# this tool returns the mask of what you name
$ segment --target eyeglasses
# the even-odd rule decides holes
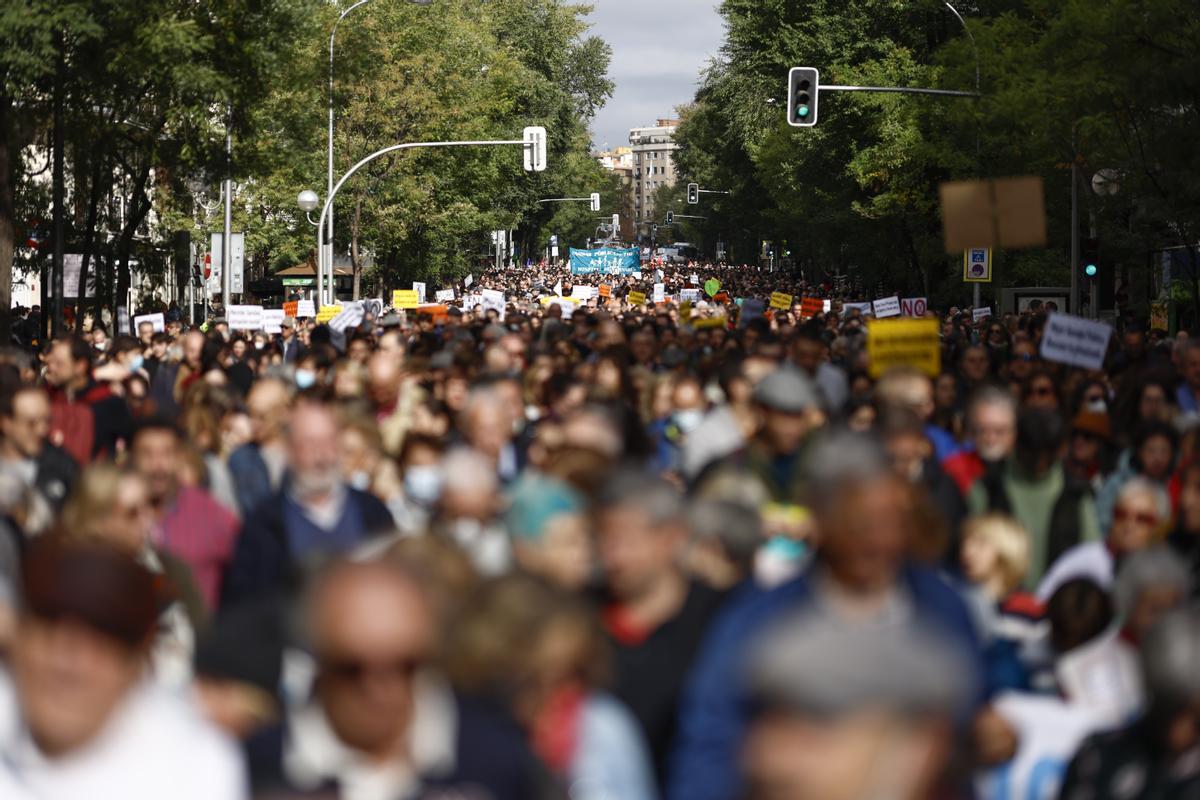
[[[1028,393],[1030,396],[1041,397],[1046,397],[1054,395],[1054,391],[1051,387],[1041,386],[1038,387],[1031,387]]]
[[[1133,521],[1139,524],[1147,526],[1155,526],[1158,522],[1157,516],[1149,512],[1134,512],[1120,506],[1114,508],[1113,515],[1114,521]]]
[[[410,680],[413,676],[424,664],[424,658],[402,657],[389,660],[345,659],[328,658],[321,660],[321,674],[341,683],[361,683],[367,676],[375,676],[392,680]]]

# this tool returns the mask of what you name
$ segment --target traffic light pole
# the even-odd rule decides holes
[[[958,97],[977,98],[981,96],[979,92],[973,92],[956,90],[936,89],[913,87],[893,87],[855,86],[820,84],[817,91],[850,91],[871,92],[916,94]]]

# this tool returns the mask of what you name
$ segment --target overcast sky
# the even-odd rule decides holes
[[[594,10],[588,19],[592,24],[591,33],[605,39],[614,51],[609,75],[616,84],[613,96],[592,122],[593,142],[598,147],[627,145],[629,128],[653,124],[656,119],[673,116],[674,108],[693,99],[701,69],[718,50],[724,38],[723,21],[716,11],[718,0],[591,0]]]

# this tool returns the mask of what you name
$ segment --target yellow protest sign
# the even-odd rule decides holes
[[[723,328],[727,326],[727,317],[723,316],[710,317],[698,319],[693,323],[693,327],[698,330],[719,328]]]
[[[321,306],[316,318],[317,323],[327,323],[343,311],[343,308],[339,305],[328,305]]]
[[[419,307],[420,301],[419,292],[416,290],[394,290],[392,301],[393,308],[400,309],[415,309]]]
[[[628,302],[632,305],[644,305],[646,302],[646,296],[644,292],[630,292],[628,296]]]
[[[790,310],[793,303],[793,296],[779,292],[773,292],[770,298],[770,308],[787,311]]]
[[[679,308],[679,320],[685,324],[689,322],[692,314],[692,305],[690,301],[684,301]]]
[[[871,377],[878,378],[891,367],[904,366],[914,367],[934,378],[940,374],[940,348],[939,323],[936,319],[917,318],[913,319],[899,319],[869,320],[868,325],[868,344],[869,370]]]

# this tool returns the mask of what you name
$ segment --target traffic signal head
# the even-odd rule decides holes
[[[819,89],[819,72],[816,68],[802,67],[794,67],[789,72],[787,110],[788,125],[800,127],[809,127],[815,125],[817,120]]]
[[[1089,279],[1096,278],[1099,273],[1099,243],[1097,239],[1087,239],[1083,244],[1081,252],[1081,265],[1084,276]]]
[[[596,212],[600,211],[601,203],[601,198],[599,193],[594,192],[590,194],[590,206],[592,211]]]
[[[547,138],[546,129],[540,126],[531,126],[525,128],[523,132],[524,152],[524,171],[535,171],[540,172],[546,169]]]
[[[689,183],[687,187],[687,202],[690,204],[698,204],[699,200],[699,188],[697,183]]]
[[[674,216],[673,212],[667,212],[665,222],[668,227],[674,224]]]

